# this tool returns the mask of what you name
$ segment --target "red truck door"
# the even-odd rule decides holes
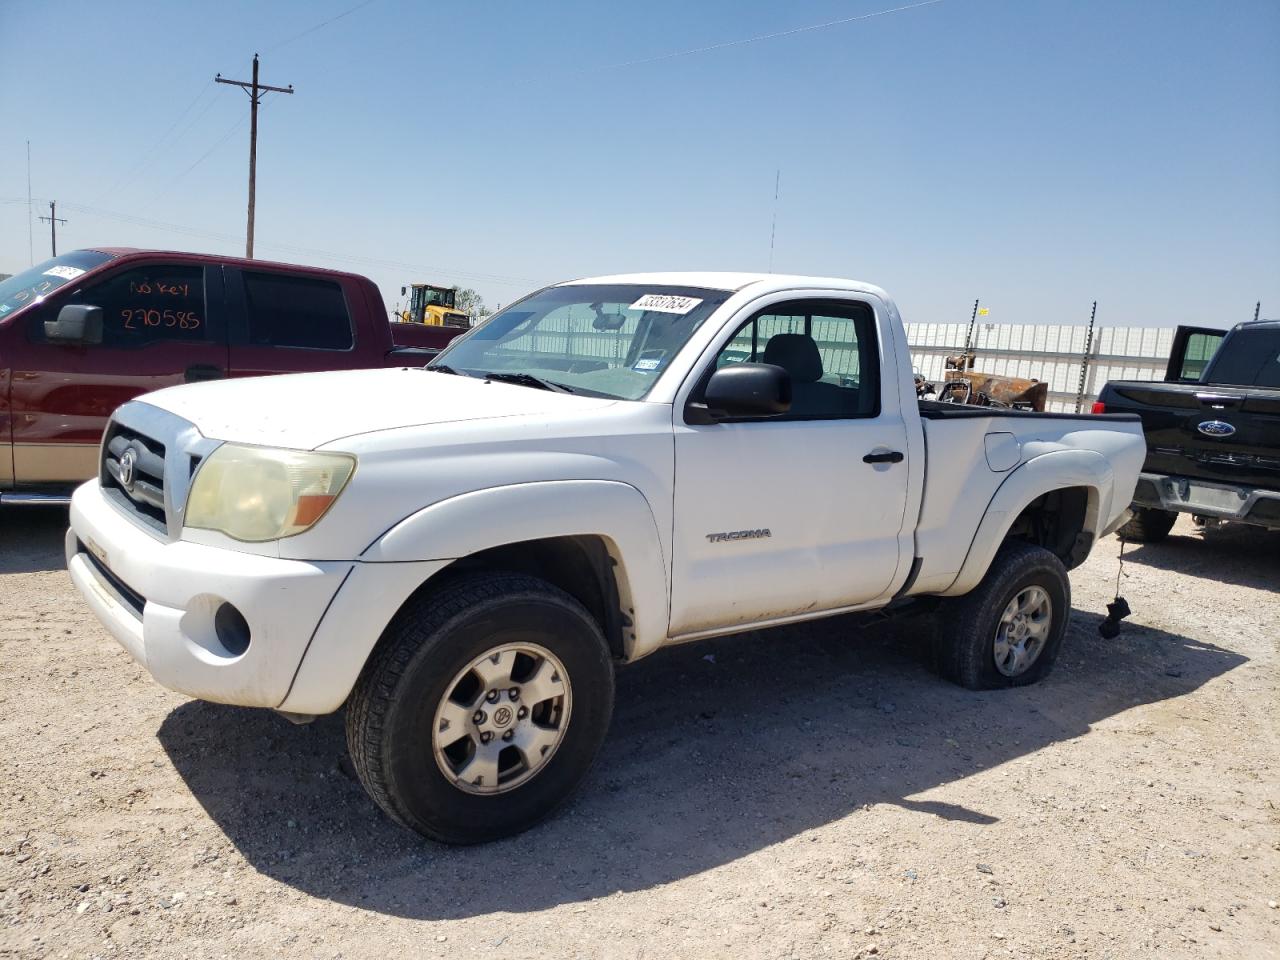
[[[363,292],[352,278],[314,274],[286,273],[270,269],[224,268],[230,319],[230,370],[235,377],[282,373],[380,367],[389,343],[378,342],[371,327]]]
[[[117,269],[95,274],[81,287],[52,295],[47,303],[30,310],[9,327],[6,351],[11,359],[11,403],[14,483],[34,486],[82,481],[96,475],[97,448],[107,419],[117,406],[143,393],[186,382],[224,377],[228,367],[228,347],[223,315],[222,274],[218,267],[160,259],[153,262],[127,261]],[[103,335],[101,344],[48,342],[43,322],[55,319],[60,308],[70,304],[87,304],[103,308]]]

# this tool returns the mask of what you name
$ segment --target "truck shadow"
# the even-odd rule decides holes
[[[68,525],[68,510],[64,507],[29,506],[8,507],[0,506],[0,575],[41,572],[59,569],[65,567],[64,538]]]
[[[859,625],[841,618],[674,648],[620,671],[616,719],[600,760],[579,796],[550,820],[521,837],[477,847],[451,849],[422,840],[382,817],[350,775],[340,715],[297,728],[266,712],[189,701],[165,717],[157,736],[192,793],[255,869],[310,895],[404,918],[433,919],[528,911],[652,887],[707,870],[877,804],[893,804],[921,814],[982,826],[997,822],[989,812],[913,796],[1086,733],[1093,724],[1133,707],[1183,695],[1246,662],[1239,654],[1177,635],[1131,625],[1113,642],[1098,638],[1098,615],[1078,611],[1055,675],[1035,687],[986,693],[961,690],[934,677],[916,652],[918,631],[907,621],[874,626],[853,637]],[[1009,730],[1009,716],[1019,717],[1013,735],[991,736],[992,730]]]
[[[1157,543],[1133,545],[1126,548],[1125,561],[1139,565],[1153,567],[1220,583],[1272,591],[1280,588],[1280,532],[1272,532],[1256,527],[1234,524],[1200,534],[1192,533],[1191,526],[1180,523],[1168,539]],[[1138,571],[1133,576],[1142,576]]]

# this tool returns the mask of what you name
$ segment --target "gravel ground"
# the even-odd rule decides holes
[[[475,848],[445,848],[416,839],[381,816],[350,777],[339,716],[297,728],[273,714],[190,701],[155,686],[84,610],[61,567],[62,514],[0,510],[0,957],[490,957],[981,958],[1280,957],[1280,787],[1275,750],[1280,732],[1280,535],[1241,529],[1198,535],[1184,519],[1166,544],[1128,548],[1124,589],[1135,614],[1114,642],[1095,632],[1115,582],[1118,541],[1107,540],[1074,576],[1075,620],[1055,673],[1038,687],[978,695],[946,685],[928,672],[909,622],[860,629],[845,618],[674,648],[620,672],[618,707],[603,758],[576,801],[547,824],[513,840]]]

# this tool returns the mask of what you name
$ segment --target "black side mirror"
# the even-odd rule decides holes
[[[792,386],[790,374],[778,365],[753,362],[741,362],[717,370],[708,380],[704,393],[704,403],[690,405],[703,414],[696,420],[707,423],[728,419],[775,416],[789,411],[792,400]]]
[[[56,319],[44,322],[45,338],[52,342],[91,344],[101,344],[103,337],[103,312],[101,307],[86,305],[66,305],[61,308]]]

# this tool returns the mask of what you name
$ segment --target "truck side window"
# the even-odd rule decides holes
[[[192,265],[153,265],[123,271],[75,292],[59,305],[81,304],[97,306],[103,310],[103,347],[129,349],[140,348],[152,343],[169,341],[200,342],[217,339],[211,335],[207,316],[203,267]],[[28,328],[30,339],[37,342],[45,341],[43,321],[50,318],[48,311],[36,311]]]
[[[879,409],[879,376],[872,309],[864,304],[817,301],[781,304],[769,308],[743,324],[716,357],[716,368],[739,362],[763,362],[783,367],[791,374],[793,398],[790,414],[780,419],[833,419],[876,416]]]
[[[243,274],[250,344],[346,351],[354,345],[351,319],[341,285],[327,280],[247,271]]]

